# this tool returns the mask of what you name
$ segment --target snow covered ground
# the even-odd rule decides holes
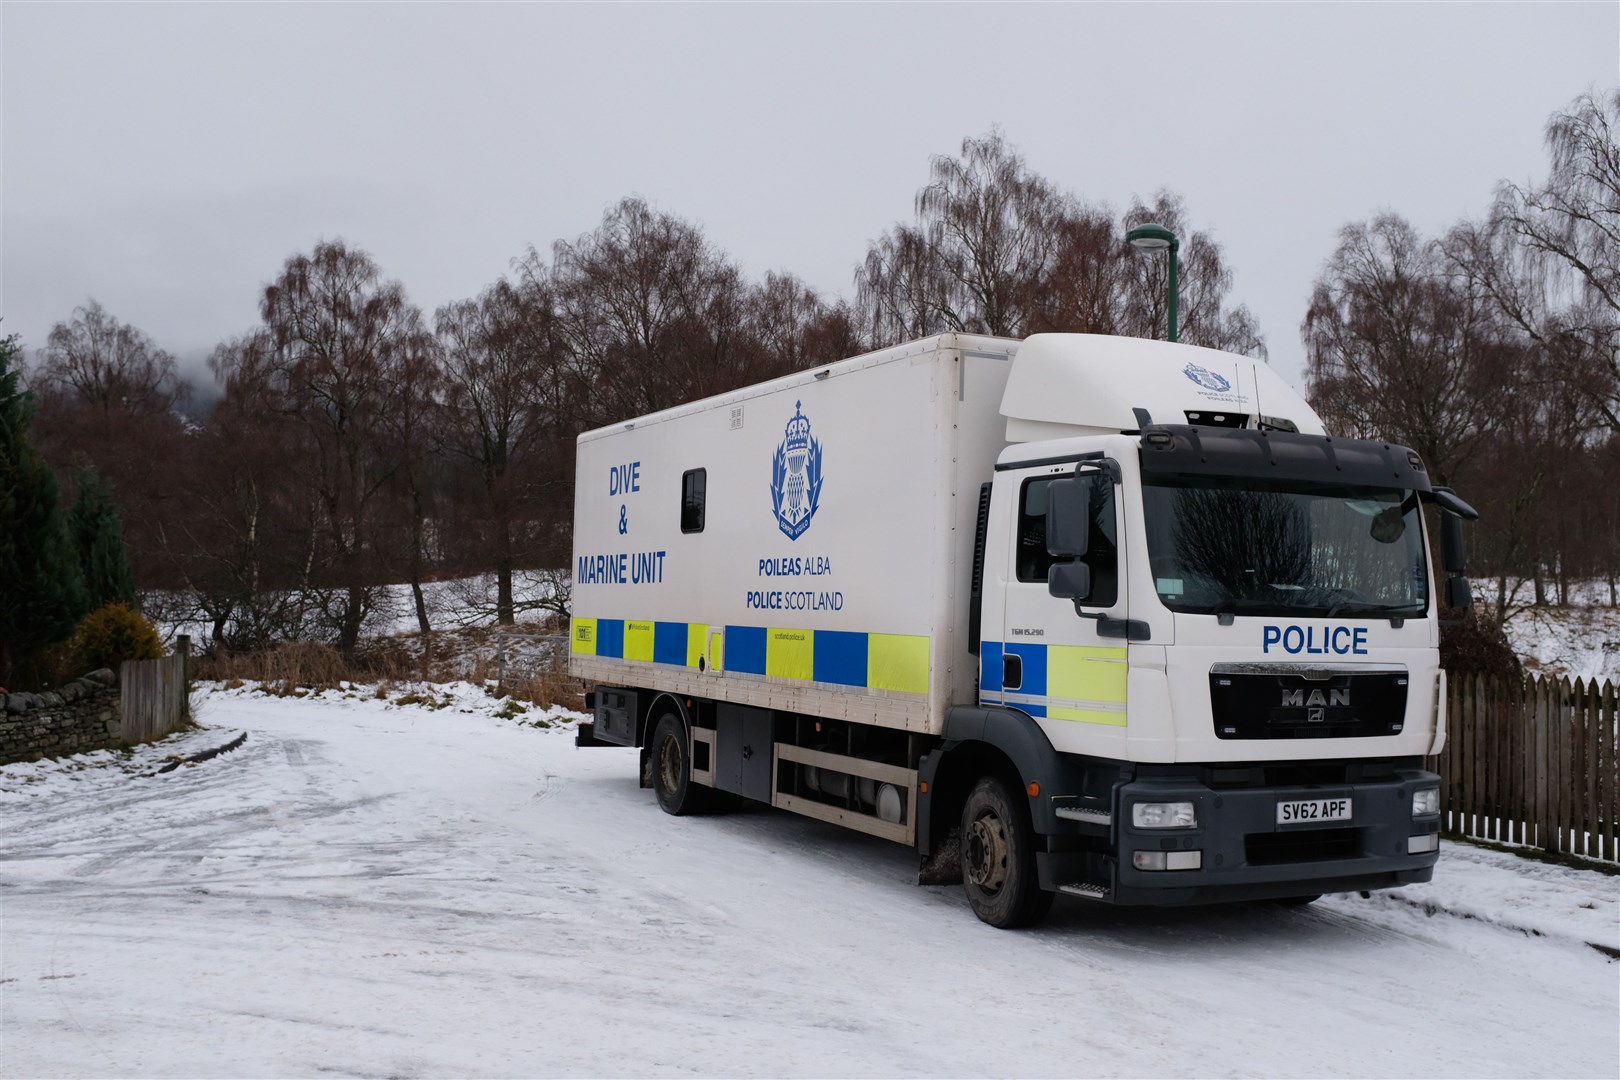
[[[1061,898],[1048,924],[1029,932],[998,932],[975,921],[959,889],[916,887],[914,855],[900,847],[762,807],[715,818],[669,819],[637,785],[634,750],[574,748],[567,718],[530,712],[512,718],[474,687],[434,689],[430,705],[397,706],[355,692],[300,700],[209,690],[198,709],[205,730],[131,754],[0,768],[0,1071],[5,1075],[807,1075],[1600,1076],[1620,1075],[1620,963],[1587,943],[1620,947],[1620,879],[1448,844],[1435,883],[1377,895],[1330,897],[1305,910],[1256,905],[1181,911],[1122,910]],[[220,744],[246,731],[241,749],[159,775],[162,758]]]
[[[1576,679],[1620,682],[1620,610],[1598,606],[1573,606],[1561,608],[1525,609],[1515,614],[1505,628],[1512,647],[1530,670]]]

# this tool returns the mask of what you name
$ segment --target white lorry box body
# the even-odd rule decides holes
[[[1017,342],[947,334],[856,358],[583,434],[578,447],[570,673],[583,679],[645,686],[717,700],[938,734],[948,705],[974,700],[979,661],[968,652],[968,577],[981,484],[1006,439],[999,407]],[[682,532],[683,476],[704,470],[703,531]]]

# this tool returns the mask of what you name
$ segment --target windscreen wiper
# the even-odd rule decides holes
[[[1389,618],[1392,627],[1399,628],[1409,616],[1420,614],[1422,610],[1421,605],[1411,605],[1393,606],[1368,603],[1345,603],[1341,602],[1331,606],[1321,618],[1333,618],[1342,614],[1356,615],[1361,614],[1375,614]]]
[[[1242,613],[1255,614],[1273,614],[1277,609],[1277,605],[1252,599],[1229,597],[1210,606],[1206,611],[1217,616],[1219,625],[1226,626],[1232,625],[1236,614]]]

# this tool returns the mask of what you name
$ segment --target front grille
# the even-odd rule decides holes
[[[1215,664],[1209,674],[1213,725],[1219,739],[1284,739],[1372,737],[1397,734],[1403,729],[1409,678],[1405,669],[1351,665],[1263,664]]]
[[[1251,865],[1269,865],[1310,862],[1356,856],[1360,851],[1359,830],[1354,828],[1291,831],[1249,834],[1245,839],[1246,861]]]

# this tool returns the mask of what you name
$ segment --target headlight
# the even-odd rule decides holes
[[[1197,822],[1194,803],[1188,801],[1180,802],[1150,803],[1137,803],[1133,805],[1132,812],[1133,825],[1138,828],[1189,828],[1197,826]]]
[[[1439,789],[1436,787],[1416,790],[1413,794],[1412,813],[1413,818],[1419,817],[1434,816],[1439,813]]]
[[[1154,871],[1196,870],[1201,868],[1201,851],[1138,851],[1133,854],[1133,865],[1137,870]]]

